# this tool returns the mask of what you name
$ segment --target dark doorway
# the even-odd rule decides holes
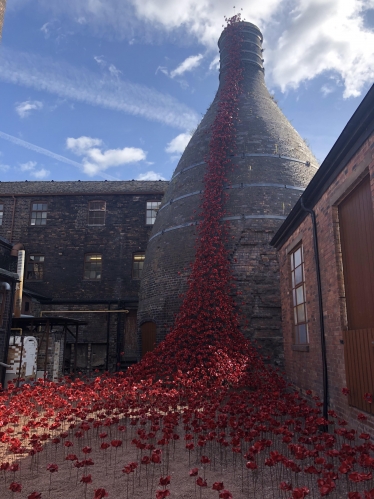
[[[153,351],[156,345],[156,324],[150,321],[142,324],[141,327],[142,354],[142,358],[148,351]]]

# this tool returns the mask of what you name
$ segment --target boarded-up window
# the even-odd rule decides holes
[[[148,351],[153,351],[156,345],[156,324],[150,321],[142,324],[141,327],[141,331],[142,353],[143,357]]]
[[[135,310],[130,310],[130,312],[126,315],[124,333],[124,360],[136,360],[137,356],[137,348],[138,350],[137,341],[137,316]]]
[[[91,368],[94,369],[101,368],[105,368],[106,364],[106,359],[107,345],[105,344],[92,344],[91,347]]]

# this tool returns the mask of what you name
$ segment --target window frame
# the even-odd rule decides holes
[[[309,338],[307,306],[306,294],[304,250],[302,242],[300,242],[288,253],[289,261],[291,297],[290,301],[291,305],[292,329],[293,333],[292,337],[294,346],[309,346]],[[300,262],[298,263],[296,256],[300,250]],[[300,340],[301,333],[305,337],[305,341]]]
[[[140,280],[141,278],[144,266],[145,256],[145,251],[138,251],[133,253],[132,258],[132,268],[131,266],[132,272],[132,279],[135,280]],[[143,257],[141,261],[137,262],[135,261],[135,257],[138,255],[142,255]],[[136,263],[142,264],[141,268],[137,268],[135,267]]]
[[[40,226],[44,226],[47,224],[48,212],[48,202],[42,201],[31,201],[30,210],[30,226],[36,227]],[[33,218],[33,213],[44,213],[47,215],[44,217],[37,217]],[[40,219],[46,221],[43,223],[38,224],[36,223],[32,223],[33,220],[37,220]],[[34,209],[35,204],[36,206],[41,205],[42,205],[42,209],[38,209],[40,208]],[[46,209],[43,208],[44,204],[46,207]]]
[[[147,200],[146,203],[146,225],[149,226],[153,226],[155,222],[161,203],[161,201],[153,200]],[[152,203],[157,203],[158,207],[157,208],[153,208],[152,205],[149,209],[148,207],[148,204],[154,204]],[[156,215],[154,217],[153,215],[154,211],[156,211]],[[153,220],[153,222],[149,223],[148,220]],[[151,214],[151,216],[148,216],[149,211]]]
[[[106,220],[106,201],[100,200],[93,200],[88,202],[88,210],[87,225],[90,226],[105,226]],[[90,223],[90,214],[93,213],[103,213],[103,223]],[[90,208],[90,205],[94,203],[103,203],[104,205],[104,210]]]
[[[83,268],[83,281],[99,282],[102,280],[103,266],[103,260],[102,255],[103,254],[99,253],[94,252],[96,253],[85,253],[84,257]],[[88,256],[100,256],[101,258],[100,277],[90,278],[91,277],[86,277],[86,272],[91,272],[94,270],[87,269],[86,271],[86,263],[91,263],[88,261],[86,262],[86,257],[90,257]]]
[[[34,254],[29,254],[27,258],[26,265],[26,281],[35,282],[41,282],[44,280],[45,270],[45,255],[36,253]],[[29,270],[28,266],[32,264],[34,265],[37,264],[42,265],[42,270],[34,271],[36,270],[30,271]],[[33,258],[38,257],[38,258],[42,257],[43,259],[42,261],[32,262],[31,260],[32,256]],[[30,278],[29,276],[29,271],[30,273],[32,272],[39,276],[39,278]],[[41,274],[41,279],[40,277]]]

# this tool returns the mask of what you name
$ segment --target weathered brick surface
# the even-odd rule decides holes
[[[279,292],[279,271],[275,252],[269,245],[270,240],[316,171],[317,161],[271,97],[265,85],[263,72],[260,66],[246,60],[253,56],[248,51],[243,53],[242,63],[244,75],[243,88],[240,98],[235,151],[232,157],[232,171],[228,173],[227,196],[227,216],[243,216],[259,217],[229,221],[230,255],[239,290],[244,291],[237,306],[242,308],[249,325],[245,330],[249,337],[256,338],[264,347],[264,352],[271,355],[277,363],[282,363],[281,340],[281,321]],[[157,324],[157,340],[161,340],[170,328],[181,303],[179,295],[186,290],[186,281],[195,253],[196,225],[158,234],[166,229],[197,220],[205,170],[204,161],[209,151],[210,127],[216,115],[220,94],[220,89],[182,156],[167,190],[151,236],[156,236],[148,244],[144,271],[140,291],[139,324],[151,320]],[[243,47],[246,51],[249,44],[260,56],[262,34],[252,25],[243,22]],[[225,77],[226,42],[224,35],[219,43],[221,51],[221,82]]]
[[[339,226],[337,204],[357,183],[366,174],[370,171],[372,193],[374,198],[374,136],[371,136],[363,145],[325,192],[314,208],[316,214],[320,260],[327,354],[329,387],[329,399],[330,407],[336,410],[343,417],[357,426],[357,415],[360,411],[348,405],[348,399],[341,393],[341,389],[347,385],[345,371],[343,333],[347,328],[343,272],[339,234]],[[318,300],[311,217],[308,215],[281,248],[279,252],[283,328],[286,372],[291,381],[303,390],[310,389],[322,397],[322,367]],[[309,352],[292,351],[293,338],[292,303],[288,252],[302,240],[304,251],[309,343]],[[365,430],[374,430],[374,418],[370,417]]]
[[[108,304],[74,304],[76,300],[112,302],[111,309],[136,307],[140,280],[132,278],[132,268],[133,252],[145,251],[152,226],[146,225],[146,201],[161,201],[166,182],[131,182],[18,182],[0,183],[0,200],[5,205],[3,224],[0,228],[0,236],[12,238],[12,243],[22,243],[26,251],[26,262],[29,255],[40,254],[45,256],[43,281],[25,280],[25,288],[55,300],[65,300],[68,304],[43,305],[43,312],[61,310],[60,315],[64,315],[64,311],[95,310],[106,311]],[[65,314],[75,319],[87,320],[90,324],[82,329],[80,341],[89,345],[106,343],[108,313]],[[114,369],[117,359],[117,347],[126,352],[124,342],[125,314],[110,313],[110,329],[109,368]],[[95,281],[83,280],[85,253],[102,253],[102,279]],[[106,217],[104,226],[88,226],[88,203],[95,200],[106,201]],[[49,203],[46,226],[30,226],[30,206],[36,202]],[[38,311],[32,303],[32,310],[28,313]],[[126,304],[126,297],[131,300]]]

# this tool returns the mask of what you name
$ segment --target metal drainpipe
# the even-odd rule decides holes
[[[300,199],[302,209],[311,215],[313,231],[313,241],[315,261],[316,269],[317,285],[320,323],[320,332],[322,356],[323,404],[323,416],[326,420],[328,417],[328,380],[327,361],[326,348],[325,331],[323,309],[322,289],[321,282],[320,262],[319,258],[318,241],[317,231],[316,214],[312,209],[305,207],[302,196]]]
[[[111,317],[109,312],[111,308],[111,304],[109,302],[108,304],[107,323],[107,340],[106,359],[106,371],[110,370],[109,369],[109,361],[110,343],[110,317]]]

